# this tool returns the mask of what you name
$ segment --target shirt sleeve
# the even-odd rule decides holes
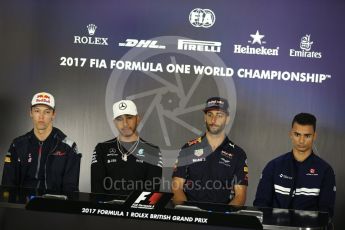
[[[150,190],[155,191],[159,191],[161,183],[162,173],[162,156],[160,151],[158,148],[158,152],[154,164],[149,164],[148,169],[147,176],[146,180],[149,180],[151,185],[151,181],[152,183],[152,188],[151,186],[147,189]]]
[[[67,192],[74,191],[79,191],[79,181],[80,169],[81,153],[78,153],[78,149],[76,143],[74,142],[69,150],[68,157],[68,159],[65,170],[63,180],[62,190]]]
[[[248,171],[247,158],[245,153],[243,151],[243,155],[242,153],[241,156],[238,162],[238,164],[236,168],[236,171],[234,176],[233,181],[235,185],[243,185],[248,186]]]
[[[104,184],[106,176],[106,171],[102,155],[103,152],[100,144],[98,144],[95,148],[95,149],[92,156],[91,167],[91,192],[94,193],[104,193],[106,192]]]
[[[19,178],[19,175],[17,175],[19,172],[20,162],[18,162],[18,157],[16,152],[14,143],[12,143],[8,151],[5,156],[4,163],[3,173],[2,178],[2,185],[7,186],[19,186],[19,179],[17,182],[17,178]]]
[[[273,192],[274,194],[273,185],[273,178],[274,166],[272,162],[271,162],[267,164],[267,165],[264,169],[261,175],[261,177],[257,188],[256,195],[255,199],[253,203],[254,206],[265,207],[272,207],[273,203]]]
[[[324,176],[320,190],[319,201],[319,210],[321,211],[325,211],[329,213],[330,217],[333,217],[336,193],[336,189],[335,176],[333,169],[329,167]]]
[[[186,179],[187,175],[187,167],[186,160],[183,160],[183,156],[185,155],[185,152],[187,148],[187,145],[184,145],[179,152],[178,157],[174,165],[172,177],[177,177]]]

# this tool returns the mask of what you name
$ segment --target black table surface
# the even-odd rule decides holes
[[[231,214],[255,215],[260,212],[262,216],[262,225],[264,229],[326,229],[328,222],[328,214],[323,212],[266,208],[259,208],[246,206],[240,207],[220,204],[193,202],[184,202],[178,205],[169,202],[164,208],[163,212],[168,214],[177,210],[186,210],[194,216],[199,216],[203,214],[220,214],[228,218],[234,216]],[[108,205],[116,205],[117,210],[121,210],[123,203],[127,200],[128,196],[124,195],[108,194],[101,194],[77,192],[68,193],[61,194],[64,196],[54,198],[53,194],[62,195],[51,191],[47,191],[28,188],[21,188],[0,186],[0,209],[7,208],[7,213],[10,208],[12,213],[16,210],[23,210],[20,212],[26,212],[27,204],[40,197],[41,202],[46,202],[41,206],[47,208],[46,212],[56,211],[62,213],[74,213],[70,209],[75,206],[89,204],[88,206],[96,205],[98,207],[111,207]],[[46,199],[42,198],[47,194],[53,195]],[[109,217],[106,221],[102,221],[102,223],[109,221]],[[154,223],[158,226],[162,223]],[[199,226],[198,228],[203,228],[206,226]],[[40,211],[45,211],[44,209]],[[237,219],[241,217],[240,215]]]

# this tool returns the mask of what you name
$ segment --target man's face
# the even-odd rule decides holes
[[[217,135],[218,134],[222,133],[225,128],[225,126],[229,123],[230,119],[228,115],[224,111],[220,110],[210,110],[205,113],[205,117],[204,117],[206,125],[207,131],[211,134]]]
[[[138,125],[139,125],[139,118],[136,114],[136,116],[132,115],[123,115],[119,116],[114,119],[114,123],[119,132],[121,136],[126,137],[130,137],[136,134],[136,130]]]
[[[292,127],[291,131],[290,132],[290,137],[292,142],[293,148],[293,150],[303,154],[303,153],[307,153],[311,152],[314,140],[316,139],[316,133],[314,130],[312,125],[302,125],[295,122]]]
[[[43,131],[52,126],[52,123],[55,117],[55,111],[51,108],[49,106],[43,105],[36,105],[32,107],[30,113],[30,117],[32,118],[33,124],[35,129]]]

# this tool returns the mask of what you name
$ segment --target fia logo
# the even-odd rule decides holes
[[[199,27],[208,28],[214,25],[216,19],[215,15],[213,11],[209,9],[205,9],[197,8],[191,11],[189,15],[189,20],[191,24],[195,27]]]

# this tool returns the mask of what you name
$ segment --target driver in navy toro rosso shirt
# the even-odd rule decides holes
[[[42,92],[34,95],[31,104],[30,114],[33,124],[33,130],[15,139],[12,143],[8,152],[5,157],[5,161],[2,180],[2,185],[44,189],[59,192],[65,192],[78,191],[80,164],[81,154],[78,153],[76,143],[68,138],[62,131],[54,127],[52,123],[55,117],[55,102],[54,98],[50,93]]]
[[[204,135],[185,144],[180,151],[173,173],[172,190],[174,194],[173,202],[178,203],[182,201],[191,201],[221,203],[235,205],[244,205],[246,198],[246,192],[248,184],[248,170],[246,153],[238,146],[231,142],[225,134],[225,126],[229,123],[230,119],[228,109],[228,103],[226,99],[218,97],[208,98],[204,112],[204,117],[207,129]]]

